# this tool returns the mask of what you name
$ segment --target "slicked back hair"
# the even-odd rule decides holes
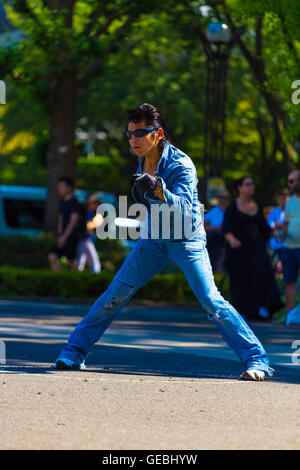
[[[147,103],[143,103],[135,108],[127,110],[126,114],[129,122],[133,122],[136,123],[141,121],[145,121],[147,127],[150,128],[155,127],[164,129],[164,134],[163,138],[159,141],[159,150],[160,154],[162,154],[164,147],[166,143],[170,142],[169,136],[166,130],[166,124],[164,119],[160,111],[156,107],[152,105]]]

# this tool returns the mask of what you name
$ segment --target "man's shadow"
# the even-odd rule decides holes
[[[151,377],[161,377],[195,379],[207,378],[215,380],[239,380],[244,367],[239,360],[231,360],[204,356],[186,353],[182,354],[177,352],[158,349],[144,349],[135,347],[113,346],[102,344],[95,344],[86,361],[86,369],[75,372],[79,374],[96,373],[100,375],[105,374]],[[54,363],[62,348],[62,344],[58,342],[45,344],[19,339],[7,341],[7,357],[6,364],[0,365],[0,374],[57,374],[69,372],[57,370],[53,368]],[[299,374],[294,367],[288,367],[276,366],[274,376],[267,379],[273,382],[278,382],[300,384]]]

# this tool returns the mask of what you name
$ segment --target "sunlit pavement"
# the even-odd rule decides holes
[[[158,351],[170,354],[174,353],[212,358],[225,359],[238,362],[236,355],[222,339],[212,321],[207,320],[206,314],[197,308],[144,306],[134,304],[129,306],[119,315],[93,349],[87,364],[97,365],[96,357],[101,358],[100,365],[110,360],[105,353],[108,347],[119,349],[121,354],[124,358],[124,350]],[[24,361],[24,366],[29,358],[34,362],[41,362],[52,363],[56,356],[51,350],[60,351],[60,347],[50,347],[56,344],[63,344],[67,339],[75,326],[88,311],[89,305],[78,305],[32,302],[18,302],[1,300],[0,305],[0,338],[6,345],[7,364]],[[250,322],[252,328],[263,344],[269,355],[271,365],[288,367],[298,375],[300,371],[300,353],[297,357],[297,350],[300,346],[300,327],[280,325],[263,322]],[[42,347],[41,356],[35,356],[28,343],[38,344],[40,339],[43,344],[49,341],[49,348]],[[106,346],[101,354],[99,353],[101,345]],[[185,367],[185,373],[189,373],[189,369]],[[201,375],[201,363],[198,371]]]
[[[121,313],[92,350],[86,362],[87,367],[83,372],[55,371],[52,366],[63,345],[74,327],[88,311],[90,306],[33,302],[22,302],[2,300],[0,304],[0,390],[2,398],[1,415],[7,426],[6,432],[0,430],[0,448],[43,448],[60,449],[98,448],[123,449],[260,448],[299,448],[299,437],[295,427],[299,417],[298,385],[300,381],[300,327],[257,322],[250,324],[269,354],[271,366],[275,369],[274,376],[262,383],[245,383],[240,380],[242,365],[234,353],[224,342],[215,327],[198,308],[179,307],[143,306],[132,303]],[[61,426],[72,426],[73,432],[61,441]],[[231,432],[210,440],[221,425]],[[98,430],[106,428],[105,438]],[[136,406],[142,410],[136,417]],[[260,416],[259,425],[255,421],[255,416]],[[239,411],[239,418],[230,419]],[[14,425],[22,420],[21,428]],[[116,424],[120,418],[121,428]],[[111,391],[107,397],[107,386]],[[165,391],[164,400],[160,395]],[[247,434],[252,428],[252,436]]]

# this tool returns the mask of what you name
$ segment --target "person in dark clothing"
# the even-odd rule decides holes
[[[72,180],[66,177],[62,177],[58,182],[58,192],[61,198],[59,204],[58,228],[57,231],[58,237],[48,256],[49,263],[52,270],[56,271],[60,270],[60,266],[58,262],[59,258],[64,256],[68,259],[70,267],[74,269],[77,267],[76,255],[78,242],[86,235],[85,220],[85,209],[79,202],[74,195],[74,184]]]
[[[267,242],[271,235],[277,236],[276,230],[272,231],[267,224],[260,204],[253,199],[255,188],[253,181],[249,176],[238,179],[235,185],[238,195],[225,211],[223,225],[223,233],[227,244],[226,248],[225,267],[229,273],[232,305],[247,319],[269,318],[284,305],[281,300],[267,248]]]

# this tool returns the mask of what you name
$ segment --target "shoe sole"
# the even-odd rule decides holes
[[[244,372],[241,376],[242,380],[253,381],[263,381],[265,377],[261,378],[255,378],[250,374],[248,372]]]
[[[71,366],[66,365],[63,361],[59,360],[55,363],[54,369],[65,370],[81,370],[81,366],[74,364]]]

